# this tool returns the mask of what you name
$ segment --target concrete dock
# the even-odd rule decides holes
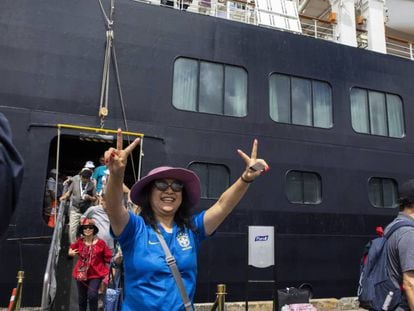
[[[358,302],[356,297],[348,297],[344,298],[338,299],[335,298],[311,299],[310,303],[315,306],[318,311],[359,311],[366,310],[358,308]],[[249,304],[249,311],[273,311],[273,305],[271,301],[250,301]],[[226,302],[225,307],[227,311],[245,311],[245,302]],[[210,311],[214,303],[200,303],[195,305],[195,311]],[[23,307],[19,310],[24,311],[39,311],[42,310],[38,307]],[[7,311],[7,308],[0,308],[0,311]]]
[[[335,311],[339,310],[344,311],[361,311],[366,309],[359,308],[359,304],[356,297],[348,297],[344,298],[338,299],[335,298],[311,299],[310,302],[319,311]],[[249,311],[273,311],[273,303],[270,301],[250,301],[249,304]],[[226,302],[226,311],[245,311],[245,302]],[[196,311],[210,311],[214,303],[204,303],[202,304],[195,304]]]

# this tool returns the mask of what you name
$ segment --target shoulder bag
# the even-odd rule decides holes
[[[76,272],[76,280],[79,281],[87,281],[88,277],[87,276],[89,267],[91,262],[92,256],[92,247],[88,247],[88,252],[85,257],[80,257],[77,259],[81,261],[79,266]],[[86,244],[84,244],[84,247],[86,247]]]
[[[177,285],[186,311],[192,311],[194,310],[191,302],[185,288],[182,280],[181,275],[176,264],[176,262],[175,258],[171,253],[166,243],[164,238],[161,233],[157,230],[156,229],[156,233],[162,247],[166,256],[166,261],[173,275]]]
[[[112,262],[110,266],[109,278],[108,283],[108,288],[106,289],[105,304],[105,310],[108,311],[114,311],[121,310],[122,303],[123,299],[123,290],[120,284],[120,276],[118,275],[114,275],[113,269],[114,267],[114,263]],[[117,273],[121,273],[119,270]]]

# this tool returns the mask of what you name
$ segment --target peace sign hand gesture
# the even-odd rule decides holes
[[[135,139],[130,145],[123,149],[123,141],[122,130],[118,128],[117,135],[117,143],[116,148],[110,148],[104,153],[105,164],[110,172],[105,191],[106,211],[110,221],[113,232],[117,237],[123,231],[129,220],[129,215],[127,209],[122,205],[123,193],[123,180],[128,157],[134,149],[140,142],[140,138]]]
[[[257,159],[257,151],[258,141],[255,139],[253,143],[252,149],[250,157],[241,150],[237,150],[238,153],[244,161],[246,166],[245,170],[239,179],[232,184],[220,197],[215,204],[214,204],[205,212],[204,221],[205,232],[208,235],[212,234],[237,205],[248,190],[248,185],[256,179],[261,174],[269,169],[269,167],[265,160],[261,159]]]
[[[252,149],[250,157],[241,150],[237,150],[239,154],[242,158],[246,164],[246,168],[241,177],[242,181],[246,183],[251,183],[259,176],[264,172],[268,171],[270,168],[264,159],[257,159],[257,152],[258,142],[256,138],[253,143]]]
[[[118,128],[117,135],[117,144],[116,149],[111,147],[104,153],[105,164],[110,172],[110,176],[123,179],[128,157],[135,148],[140,142],[140,138],[136,138],[130,145],[123,149],[123,139],[122,130]]]

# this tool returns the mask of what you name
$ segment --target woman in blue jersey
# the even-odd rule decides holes
[[[246,192],[251,182],[269,168],[264,159],[257,159],[257,140],[254,141],[250,157],[240,150],[237,151],[247,166],[241,175],[220,197],[209,209],[191,217],[191,208],[197,205],[200,199],[200,182],[196,174],[189,170],[164,166],[153,169],[132,187],[130,195],[132,202],[141,206],[141,214],[138,216],[128,212],[122,205],[123,192],[122,187],[128,156],[139,143],[139,138],[123,150],[122,143],[122,132],[118,129],[117,148],[111,148],[105,152],[105,162],[110,172],[106,190],[107,211],[111,224],[112,233],[116,236],[122,247],[125,273],[125,290],[126,294],[123,305],[123,310],[184,310],[184,305],[174,278],[165,260],[165,254],[158,239],[156,231],[161,233],[176,261],[184,286],[192,302],[195,292],[197,269],[197,254],[200,242],[213,233],[235,207]]]

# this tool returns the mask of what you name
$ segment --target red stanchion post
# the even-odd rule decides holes
[[[11,311],[13,306],[16,294],[16,288],[13,288],[12,293],[10,299],[10,301],[8,307],[8,311]]]

